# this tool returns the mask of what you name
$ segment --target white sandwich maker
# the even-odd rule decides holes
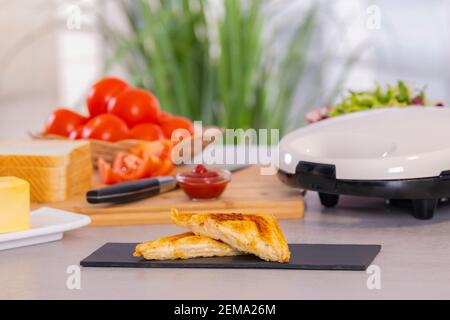
[[[291,186],[319,192],[321,203],[327,207],[337,206],[339,195],[347,195],[377,197],[393,200],[412,200],[412,214],[419,219],[431,219],[440,199],[450,197],[450,109],[435,107],[400,107],[365,111],[322,121],[291,133],[282,139],[279,146],[280,159],[278,165],[279,176],[282,181]]]

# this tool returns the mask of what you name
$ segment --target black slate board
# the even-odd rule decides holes
[[[136,246],[134,243],[108,243],[96,251],[79,264],[84,267],[111,268],[208,268],[223,269],[275,269],[320,270],[365,271],[381,250],[381,245],[332,245],[310,244],[294,244],[290,245],[291,255],[290,263],[285,264],[265,262],[252,255],[231,257],[200,258],[196,259],[167,261],[147,261],[139,257],[133,257],[132,254]]]

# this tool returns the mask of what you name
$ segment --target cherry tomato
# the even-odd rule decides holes
[[[105,78],[101,80],[92,86],[88,94],[87,101],[86,101],[91,117],[95,117],[99,115],[107,112],[107,108],[109,101],[117,96],[121,93],[128,88],[128,84],[121,79],[115,78],[109,77],[111,78]]]
[[[170,112],[161,111],[159,114],[158,119],[158,123],[160,124],[165,121],[170,119],[171,117],[172,119],[172,114],[168,113]]]
[[[113,170],[111,165],[104,160],[103,158],[99,158],[98,161],[98,170],[103,182],[103,183],[111,185],[112,184],[118,183],[120,179],[119,178]]]
[[[83,139],[93,139],[114,142],[127,139],[129,138],[128,128],[125,122],[119,118],[113,115],[109,114],[104,114],[99,116],[98,116],[88,122],[83,129],[82,136]]]
[[[178,129],[183,129],[187,130],[190,134],[191,136],[194,132],[194,124],[188,119],[183,117],[175,116],[177,117],[172,117],[162,122],[160,125],[166,137],[166,138],[171,139],[174,132]]]
[[[66,109],[58,109],[51,114],[48,118],[46,122],[44,134],[47,135],[51,134],[63,136],[68,137],[73,130],[87,122],[87,118],[84,117],[70,110]]]
[[[77,140],[82,139],[82,134],[84,127],[83,125],[77,127],[73,130],[72,130],[69,136],[69,139],[72,140]]]
[[[156,97],[149,92],[142,89],[130,89],[123,92],[118,96],[110,101],[108,108],[108,112],[122,118],[128,125],[131,128],[143,123],[157,123],[160,110],[160,106]]]
[[[142,124],[135,126],[130,132],[130,138],[139,140],[154,141],[160,140],[165,138],[163,137],[165,137],[163,132],[159,126],[154,124]]]
[[[113,170],[115,174],[119,177],[121,181],[131,181],[140,179],[148,177],[150,174],[151,165],[152,165],[150,157],[145,155],[142,158],[130,153],[126,152],[120,152],[116,157],[113,164]]]

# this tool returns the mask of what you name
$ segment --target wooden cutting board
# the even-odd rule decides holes
[[[251,167],[233,174],[233,179],[224,194],[219,200],[211,201],[190,201],[181,190],[177,190],[141,201],[123,205],[91,205],[87,203],[84,196],[78,196],[63,202],[48,204],[47,206],[88,215],[93,221],[92,226],[128,225],[170,223],[170,208],[176,208],[182,211],[218,213],[258,213],[271,214],[281,219],[296,219],[303,218],[304,212],[304,201],[299,190],[292,189],[282,184],[276,176],[260,176],[259,167]]]

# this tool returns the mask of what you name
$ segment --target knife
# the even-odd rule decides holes
[[[112,186],[90,191],[86,194],[86,199],[89,204],[122,204],[137,201],[156,196],[160,194],[168,192],[177,188],[177,182],[175,177],[169,176],[163,176],[165,177],[160,177],[145,179],[122,183]],[[235,172],[249,167],[249,165],[225,165],[219,167],[231,172]],[[217,168],[217,166],[212,166],[212,168]]]
[[[166,176],[164,177],[159,177],[128,182],[122,183],[109,187],[89,191],[86,196],[87,202],[91,204],[112,203],[118,204],[123,203],[132,202],[145,199],[151,197],[167,192],[176,188],[177,184],[175,177]]]

